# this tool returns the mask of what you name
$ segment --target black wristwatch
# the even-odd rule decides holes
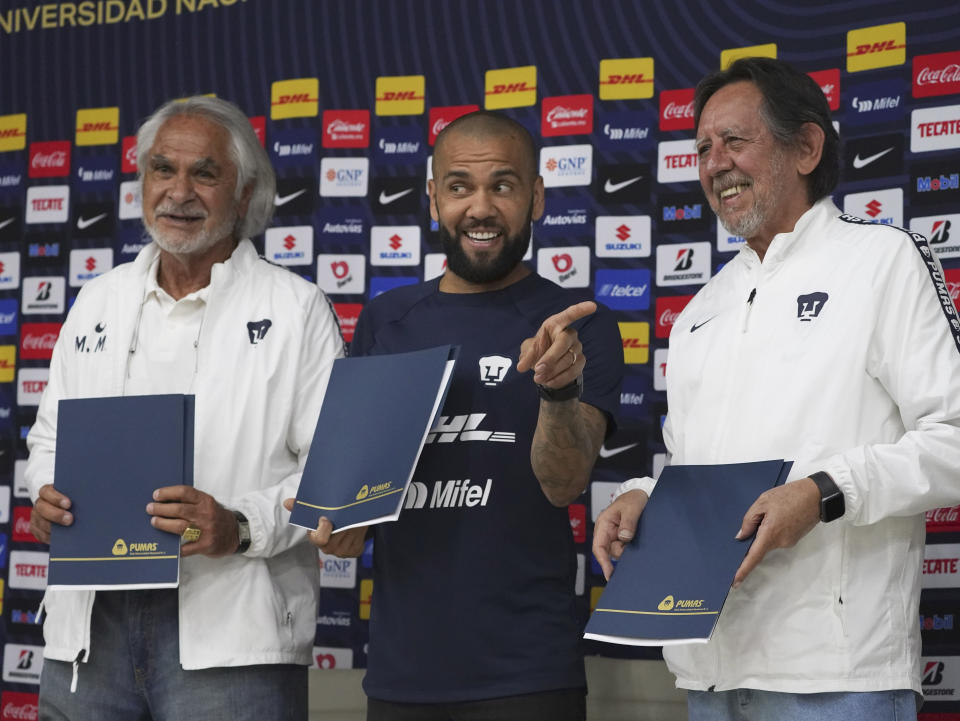
[[[235,552],[237,554],[241,554],[247,551],[251,544],[251,538],[249,522],[246,516],[241,512],[234,510],[233,513],[237,520],[238,528],[239,544]]]
[[[539,384],[537,386],[539,397],[547,401],[554,402],[578,399],[582,396],[583,378],[581,373],[574,381],[567,385],[559,388],[552,388]]]
[[[843,516],[845,512],[845,499],[842,492],[830,476],[825,472],[819,471],[808,476],[817,484],[821,494],[820,509],[820,522],[831,522]]]

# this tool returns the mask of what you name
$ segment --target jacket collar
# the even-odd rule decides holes
[[[227,261],[215,263],[211,270],[211,281],[209,287],[215,288],[247,273],[259,257],[253,243],[248,239],[242,239]],[[150,271],[152,265],[159,255],[159,248],[155,242],[151,242],[140,251],[133,262],[135,273],[138,278],[145,279]]]
[[[772,267],[785,261],[810,235],[807,231],[811,228],[824,224],[830,218],[840,214],[829,195],[818,201],[798,218],[793,231],[775,234],[765,254],[762,265],[768,267]],[[750,267],[760,263],[759,256],[750,246],[745,244],[740,250],[740,258]]]

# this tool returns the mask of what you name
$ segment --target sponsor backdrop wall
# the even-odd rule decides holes
[[[209,92],[234,101],[246,111],[279,172],[274,226],[254,241],[267,257],[318,283],[333,299],[348,341],[364,301],[389,288],[437,276],[444,265],[424,195],[435,133],[454,117],[475,108],[501,109],[527,126],[542,145],[539,166],[547,187],[546,215],[536,224],[529,263],[541,274],[567,287],[588,287],[619,316],[626,366],[620,431],[604,445],[589,491],[569,509],[580,569],[576,591],[584,619],[604,583],[589,550],[591,525],[619,481],[631,475],[656,473],[663,462],[664,379],[670,326],[683,305],[741,246],[718,225],[700,193],[692,137],[692,88],[704,73],[745,54],[777,56],[811,73],[826,93],[843,138],[843,181],[834,198],[847,213],[924,232],[942,261],[955,299],[960,278],[960,5],[940,2],[799,3],[791,9],[771,0],[718,5],[701,0],[609,2],[213,0],[95,0],[40,3],[4,0],[0,7],[0,549],[4,640],[2,718],[31,718],[42,660],[42,636],[34,621],[45,584],[47,550],[29,534],[29,500],[23,486],[24,440],[46,381],[51,348],[73,299],[85,281],[133,257],[143,244],[132,135],[140,121],[165,99]],[[960,506],[929,513],[924,595],[917,621],[923,628],[925,712],[960,715]],[[324,669],[363,666],[372,586],[370,548],[358,562],[323,558],[324,594],[317,624],[315,666]],[[627,653],[623,649],[592,646],[594,653]]]

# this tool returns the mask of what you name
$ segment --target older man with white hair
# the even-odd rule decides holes
[[[34,503],[31,526],[36,537],[48,542],[51,524],[72,524],[71,501],[52,485],[59,399],[190,392],[196,396],[194,486],[158,487],[143,505],[153,527],[185,537],[178,589],[103,591],[48,590],[44,600],[45,663],[40,688],[40,714],[43,719],[306,719],[306,673],[315,632],[318,561],[302,530],[288,525],[279,502],[296,491],[333,359],[344,352],[338,324],[328,301],[312,283],[259,258],[249,237],[263,231],[273,211],[274,172],[244,113],[230,103],[215,98],[195,97],[162,105],[139,129],[137,141],[144,224],[152,241],[131,264],[121,265],[84,286],[68,316],[52,356],[49,381],[28,439],[30,454],[26,475]],[[73,339],[92,332],[104,337],[94,352],[80,353]]]

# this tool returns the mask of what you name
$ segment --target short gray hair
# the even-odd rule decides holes
[[[166,121],[175,116],[191,116],[204,118],[224,128],[228,133],[230,139],[229,148],[230,156],[237,169],[236,201],[241,198],[245,189],[252,184],[252,192],[246,215],[239,223],[237,230],[239,238],[245,238],[259,234],[267,227],[273,214],[276,185],[275,174],[267,154],[261,145],[246,115],[233,103],[216,97],[193,96],[182,100],[169,101],[156,110],[139,128],[136,139],[138,175],[142,190],[144,168],[158,132]]]

